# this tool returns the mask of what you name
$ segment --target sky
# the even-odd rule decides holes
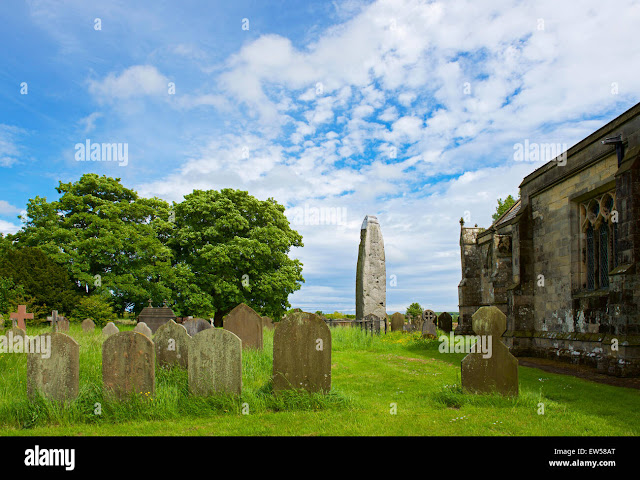
[[[302,234],[304,247],[292,249],[290,256],[302,260],[305,284],[289,298],[292,306],[311,311],[354,313],[356,268],[360,230],[365,215],[377,215],[384,239],[387,276],[387,312],[404,311],[413,301],[436,311],[458,311],[457,286],[461,278],[459,239],[461,216],[468,225],[490,226],[499,198],[517,194],[522,178],[551,159],[516,158],[516,145],[551,143],[562,152],[637,103],[640,96],[640,44],[637,40],[640,2],[632,0],[559,2],[555,0],[432,1],[402,0],[366,1],[168,1],[2,0],[0,12],[0,233],[16,233],[28,200],[40,196],[54,201],[58,182],[72,182],[91,172],[118,178],[141,195],[177,202],[195,189],[239,188],[262,200],[272,197],[285,206],[293,228]],[[81,157],[86,144],[119,145],[122,157]]]

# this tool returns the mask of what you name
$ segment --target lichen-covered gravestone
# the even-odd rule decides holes
[[[461,382],[464,390],[475,393],[489,393],[496,392],[506,396],[518,396],[518,360],[509,351],[508,347],[502,343],[501,338],[506,329],[506,316],[495,306],[479,308],[472,316],[472,329],[479,336],[490,336],[491,342],[490,356],[485,353],[469,353],[461,362]],[[488,340],[483,344],[489,345]]]
[[[405,319],[404,315],[398,312],[395,312],[391,317],[391,331],[403,331],[405,323]]]
[[[80,348],[78,343],[68,335],[56,332],[39,336],[40,346],[40,353],[27,353],[27,391],[29,398],[34,398],[38,393],[43,395],[48,401],[63,402],[74,400],[78,395],[79,389],[79,356]],[[49,352],[44,352],[43,346],[48,344]],[[32,342],[38,339],[31,339]]]
[[[372,314],[380,318],[384,318],[386,314],[386,273],[384,243],[377,217],[373,216],[366,216],[361,227],[356,277],[356,320],[361,321],[365,316]]]
[[[233,333],[241,339],[243,348],[250,348],[259,350],[263,350],[263,322],[261,317],[250,307],[243,303],[241,303],[234,308],[224,319],[223,328]]]
[[[205,320],[200,318],[196,318],[194,319],[189,319],[183,322],[183,325],[187,332],[192,338],[196,335],[201,331],[213,328],[211,324]]]
[[[138,322],[135,328],[134,327],[134,331],[142,334],[146,336],[150,339],[152,338],[152,332],[150,328],[148,327],[146,323],[142,322]]]
[[[103,342],[102,359],[103,387],[105,395],[120,401],[124,400],[135,394],[141,395],[148,398],[153,396],[155,392],[155,348],[153,342],[146,336],[137,332],[130,331],[113,334]]]
[[[241,395],[242,389],[242,343],[239,337],[227,330],[213,328],[202,331],[192,338],[189,346],[188,357],[188,372],[189,390],[193,395],[206,396],[217,394],[224,394]]]
[[[191,338],[183,325],[177,324],[175,321],[171,320],[159,328],[153,338],[156,351],[156,361],[158,365],[171,367],[175,365],[186,368],[188,365],[188,358],[189,346]]]
[[[117,326],[112,322],[108,322],[108,323],[102,330],[103,335],[107,336],[108,337],[115,334],[119,333],[119,330]]]
[[[331,331],[324,321],[315,314],[299,312],[288,315],[279,325],[274,334],[273,357],[273,388],[275,392],[286,390],[305,390],[309,392],[329,392],[331,388]]]
[[[447,333],[451,331],[452,331],[452,319],[451,315],[447,312],[442,312],[438,317],[438,328],[443,331]]]
[[[94,331],[96,326],[95,324],[91,319],[87,318],[82,323],[82,328],[85,333],[89,333]]]
[[[436,325],[431,321],[424,321],[422,324],[422,337],[427,338],[435,338],[437,335]]]

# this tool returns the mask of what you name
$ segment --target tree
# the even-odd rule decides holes
[[[62,195],[58,201],[48,202],[46,198],[37,197],[29,201],[27,208],[27,222],[23,229],[10,238],[22,245],[37,246],[58,264],[65,267],[74,281],[91,293],[103,294],[109,298],[116,311],[122,313],[129,308],[139,312],[151,297],[156,303],[171,296],[170,285],[176,281],[171,267],[172,257],[171,249],[166,244],[174,227],[169,220],[171,208],[168,203],[157,198],[147,199],[139,197],[136,192],[122,186],[119,178],[100,177],[96,174],[85,174],[75,183],[60,183],[56,190]]]
[[[498,201],[498,205],[496,209],[496,213],[492,214],[492,218],[494,222],[496,221],[507,211],[516,203],[516,200],[510,195],[503,200],[499,198]]]
[[[221,326],[223,316],[240,303],[246,303],[257,311],[276,320],[280,319],[290,305],[287,296],[300,288],[300,283],[304,282],[301,262],[288,257],[290,247],[303,247],[301,235],[291,229],[288,220],[284,214],[284,207],[271,198],[261,202],[244,191],[229,189],[210,191],[195,190],[175,206],[176,229],[170,243],[174,251],[175,260],[182,269],[181,275],[188,277],[199,295],[204,296],[215,310],[215,325]],[[183,308],[184,299],[177,299],[177,309]]]
[[[87,318],[91,318],[98,327],[104,327],[113,317],[114,313],[108,301],[99,295],[90,295],[83,298],[72,312],[71,315],[72,320],[80,322]]]
[[[39,306],[43,311],[57,310],[68,315],[80,298],[80,291],[77,285],[70,279],[66,269],[58,265],[41,250],[34,247],[25,247],[21,248],[6,248],[0,256],[0,277],[11,280],[16,287],[20,285],[23,298],[32,297],[33,306]]]
[[[409,316],[413,318],[417,318],[421,317],[423,312],[422,308],[419,303],[415,302],[408,307],[406,311],[406,315]]]

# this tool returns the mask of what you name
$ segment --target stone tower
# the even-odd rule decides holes
[[[386,274],[384,244],[378,220],[376,216],[366,216],[361,227],[361,237],[358,256],[356,280],[356,320],[361,320],[368,315],[372,314],[381,319],[386,318]]]

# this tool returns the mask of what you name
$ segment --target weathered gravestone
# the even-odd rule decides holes
[[[92,319],[86,318],[82,323],[82,328],[85,333],[93,332],[94,331],[96,326]]]
[[[279,325],[274,334],[273,357],[273,388],[275,392],[286,390],[305,390],[309,392],[329,392],[331,388],[331,333],[329,328],[321,318],[314,314],[301,312],[288,315]]]
[[[70,326],[69,321],[66,317],[59,315],[57,310],[53,310],[51,316],[48,316],[47,319],[51,324],[53,332],[68,332]]]
[[[447,312],[442,312],[438,318],[438,328],[443,331],[447,333],[451,331],[452,331],[452,316]]]
[[[199,318],[189,319],[183,322],[182,324],[187,331],[187,332],[192,338],[201,331],[213,328],[213,326],[207,321],[203,319]]]
[[[436,325],[431,321],[427,321],[425,320],[422,324],[422,337],[427,338],[431,338],[431,337],[435,338],[437,335]]]
[[[405,323],[405,319],[404,315],[398,312],[395,312],[391,317],[391,331],[403,331]]]
[[[423,314],[422,315],[422,321],[431,323],[435,325],[437,325],[437,316],[435,312],[431,310],[424,310]]]
[[[472,327],[477,336],[486,338],[482,344],[490,345],[489,353],[485,352],[469,353],[461,362],[461,382],[464,390],[474,393],[490,393],[495,392],[508,396],[518,396],[518,360],[509,351],[508,347],[501,342],[502,335],[506,329],[506,316],[495,306],[479,308],[472,316]],[[477,345],[481,342],[479,338]]]
[[[152,397],[155,392],[155,348],[153,342],[146,336],[137,332],[130,331],[117,333],[108,337],[103,343],[102,356],[102,363],[103,385],[105,396],[121,401],[126,399],[135,394],[145,397]]]
[[[108,322],[108,323],[102,330],[103,335],[108,336],[106,337],[119,333],[119,330],[117,326],[112,322]]]
[[[356,320],[361,320],[371,313],[379,318],[384,318],[386,314],[386,273],[384,243],[377,217],[373,216],[366,216],[361,227],[356,276]]]
[[[150,328],[148,327],[146,323],[142,322],[138,322],[135,328],[134,327],[134,331],[142,334],[146,336],[150,339],[152,338],[152,332]]]
[[[365,329],[367,333],[375,334],[379,334],[382,332],[386,333],[386,320],[372,314],[366,315],[361,323],[361,328]]]
[[[272,330],[275,328],[274,324],[271,318],[266,316],[264,316],[262,317],[263,329],[267,329]]]
[[[144,308],[143,309],[138,317],[138,321],[146,324],[154,334],[160,326],[166,323],[170,320],[176,320],[176,316],[170,307],[168,307],[165,302],[162,307],[153,307],[150,299],[149,302],[149,306]]]
[[[17,312],[10,313],[10,320],[15,321],[13,326],[16,326],[22,330],[26,331],[26,325],[25,320],[34,318],[34,313],[26,313],[26,305],[18,305]]]
[[[223,328],[237,335],[241,339],[243,348],[251,348],[261,350],[263,349],[263,329],[262,318],[250,307],[243,303],[241,303],[234,308],[224,319]]]
[[[188,358],[189,346],[191,338],[188,334],[186,328],[172,320],[171,320],[159,328],[153,338],[156,351],[156,362],[162,366],[172,366],[176,365],[186,368],[188,365]]]
[[[78,396],[79,388],[79,358],[80,348],[78,343],[71,337],[65,334],[55,332],[39,336],[40,346],[40,353],[27,353],[27,391],[29,398],[34,398],[38,393],[51,401],[64,402],[72,400]],[[43,345],[48,345],[49,352],[44,352]],[[31,342],[37,341],[39,337],[31,338]]]
[[[217,394],[226,394],[241,395],[242,389],[242,342],[238,336],[228,330],[212,328],[202,331],[192,338],[189,346],[188,357],[188,367],[189,389],[193,395],[206,396]]]

